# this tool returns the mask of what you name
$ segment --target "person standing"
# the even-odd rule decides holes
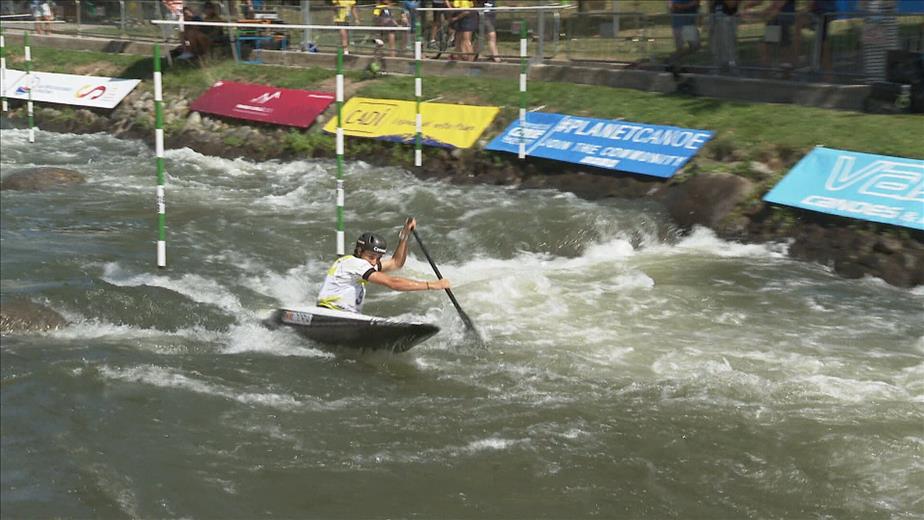
[[[709,8],[712,24],[710,35],[710,43],[712,48],[715,64],[719,72],[737,72],[737,31],[739,4],[738,0],[711,0]]]
[[[387,251],[386,239],[372,233],[363,233],[357,241],[352,255],[347,255],[337,259],[328,270],[317,298],[317,306],[347,312],[361,313],[365,298],[367,284],[371,282],[398,291],[416,291],[449,289],[451,285],[447,278],[430,281],[420,281],[386,274],[404,267],[408,250],[407,241],[410,233],[416,228],[416,220],[408,217],[399,235],[399,242],[392,256],[385,260],[381,260]]]
[[[501,62],[497,46],[496,19],[497,12],[492,8],[497,6],[497,0],[479,0],[480,7],[483,7],[484,32],[488,50],[490,55],[489,60],[496,62]]]
[[[399,22],[395,19],[396,7],[393,0],[383,0],[377,2],[373,10],[373,17],[377,26],[391,28],[399,26]],[[391,58],[396,56],[396,38],[395,31],[382,31],[381,37],[387,41]]]
[[[450,27],[455,30],[455,47],[456,53],[451,58],[467,61],[474,61],[475,56],[472,41],[472,35],[478,28],[478,13],[473,10],[467,10],[475,8],[473,0],[449,0],[451,7],[458,9],[467,9],[462,11],[451,11],[450,19]]]
[[[675,44],[676,56],[694,52],[700,48],[700,41],[699,32],[697,26],[697,19],[700,7],[700,0],[669,0],[669,7],[671,15],[672,30]]]
[[[356,0],[332,0],[336,9],[334,19],[334,24],[340,26],[349,26],[352,21],[359,22],[359,14],[356,5]],[[340,29],[341,46],[345,55],[349,55],[349,31],[346,29]]]
[[[436,41],[437,34],[442,23],[447,20],[449,16],[449,12],[445,11],[433,11],[433,17],[430,32],[430,40],[427,47],[434,50],[437,46],[437,39]],[[432,8],[444,9],[449,7],[447,0],[432,0]]]

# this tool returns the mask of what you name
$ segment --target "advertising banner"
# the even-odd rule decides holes
[[[366,137],[414,144],[416,132],[416,107],[414,101],[353,97],[348,100],[342,111],[344,135]],[[421,103],[423,144],[451,148],[471,148],[499,112],[499,107],[462,105],[438,103]],[[324,130],[330,133],[335,133],[337,125],[336,116],[325,125]]]
[[[273,124],[306,128],[310,127],[335,99],[333,93],[280,88],[264,85],[241,83],[229,81],[218,81],[191,104],[191,110],[206,113]]]
[[[817,147],[800,161],[763,199],[768,202],[863,220],[890,224],[924,230],[924,160],[908,159]]]
[[[518,153],[520,141],[525,140],[527,155],[592,166],[606,169],[630,172],[665,178],[671,177],[712,138],[714,132],[673,127],[633,123],[621,120],[610,120],[580,117],[544,112],[531,112],[526,114],[525,128],[521,130],[519,120],[512,123],[505,131],[490,142],[486,149],[491,150]]]
[[[8,69],[6,73],[5,96],[12,99],[28,100],[30,87],[33,101],[55,103],[97,108],[113,108],[139,84],[140,80],[41,72],[32,72],[30,80],[23,71]]]

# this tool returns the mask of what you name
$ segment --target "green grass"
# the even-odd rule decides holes
[[[778,149],[808,150],[816,145],[897,156],[924,158],[920,135],[924,124],[924,118],[918,115],[881,115],[789,105],[725,101],[705,98],[667,95],[607,87],[533,81],[528,85],[528,107],[545,106],[544,111],[603,118],[619,118],[642,123],[673,125],[715,131],[717,141],[748,150],[772,146]],[[424,91],[442,94],[442,102],[468,102],[516,108],[520,105],[517,80],[505,80],[470,78],[429,78],[424,78]],[[413,78],[390,77],[370,83],[357,91],[362,96],[413,99]],[[514,111],[506,111],[509,118]]]
[[[708,147],[738,149],[747,157],[754,157],[767,150],[783,151],[794,159],[815,145],[896,156],[924,158],[920,137],[924,119],[918,115],[880,115],[788,105],[737,102],[693,97],[666,95],[608,87],[532,81],[529,85],[528,104],[531,109],[544,104],[544,111],[604,118],[619,118],[642,123],[674,125],[716,131],[716,137]],[[164,68],[165,92],[183,92],[192,99],[219,79],[261,83],[290,88],[318,88],[323,81],[332,89],[333,70],[238,64],[230,61],[213,62],[207,69],[181,65]],[[433,76],[424,78],[424,98],[442,96],[441,102],[492,105],[504,107],[501,124],[514,118],[520,103],[517,79],[497,79]],[[152,60],[128,55],[36,48],[34,53],[35,69],[64,73],[81,66],[104,62],[112,64],[120,71],[116,76],[149,80],[152,75]],[[413,100],[413,77],[388,76],[360,83],[357,95]],[[347,78],[358,79],[360,72],[350,72]]]

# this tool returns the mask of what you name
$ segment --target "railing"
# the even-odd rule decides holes
[[[781,14],[771,20],[749,12],[735,16],[708,13],[654,15],[650,13],[595,11],[573,13],[564,20],[564,57],[572,61],[597,62],[603,64],[628,64],[648,68],[685,68],[701,72],[739,75],[752,77],[849,82],[880,80],[884,77],[885,55],[890,48],[922,52],[924,48],[924,14],[855,12],[821,15],[804,12]]]
[[[426,58],[493,59],[488,40],[496,40],[498,58],[507,61],[518,61],[520,24],[527,24],[529,39],[527,54],[536,62],[554,60],[596,63],[605,66],[632,66],[657,70],[688,70],[706,73],[811,81],[820,79],[848,83],[882,80],[887,49],[924,50],[924,14],[897,13],[893,11],[836,13],[827,15],[804,12],[780,14],[772,23],[753,10],[729,17],[702,12],[695,14],[672,14],[665,11],[664,2],[634,3],[638,11],[584,11],[557,8],[513,11],[498,9],[489,14],[478,8],[478,27],[473,36],[474,52],[464,57],[451,49],[438,53],[425,47],[441,28],[435,21],[439,13],[419,9],[415,14],[421,22]],[[51,32],[80,36],[179,42],[180,32],[174,28],[152,25],[149,20],[165,18],[168,14],[164,2],[157,0],[56,0],[56,17],[62,22],[50,27]],[[236,22],[246,17],[265,16],[284,24],[333,25],[336,7],[318,0],[264,1],[261,12],[244,13],[239,0],[212,0],[216,7],[215,21]],[[397,34],[393,49],[386,40],[384,48],[376,40],[385,38],[374,32],[350,33],[350,52],[413,57],[413,33]],[[339,31],[315,31],[308,29],[283,31],[289,48],[333,53],[340,43]],[[359,18],[353,25],[376,25],[373,4],[359,4]],[[0,3],[3,15],[29,12],[29,2],[4,1]],[[199,15],[204,2],[187,0],[185,4]],[[393,10],[399,23],[405,14],[396,0]],[[538,5],[510,1],[500,5]],[[488,21],[494,22],[495,36],[491,36]]]

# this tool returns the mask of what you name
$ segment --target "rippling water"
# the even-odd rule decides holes
[[[421,236],[489,345],[483,351],[465,343],[462,325],[444,294],[370,291],[367,313],[433,321],[444,328],[438,336],[402,355],[331,351],[257,324],[266,310],[287,302],[311,302],[334,252],[333,163],[325,161],[269,162],[218,159],[182,149],[168,152],[168,270],[155,269],[154,160],[144,143],[42,132],[33,146],[19,129],[2,131],[2,175],[21,167],[52,165],[80,170],[88,183],[44,192],[2,191],[2,294],[5,301],[21,296],[56,310],[73,324],[51,332],[2,337],[2,506],[4,517],[79,517],[571,518],[586,517],[719,518],[910,518],[924,516],[924,289],[894,289],[877,279],[843,280],[820,266],[788,260],[784,247],[726,243],[702,229],[678,238],[657,206],[635,201],[588,202],[556,191],[454,185],[419,180],[402,170],[350,163],[347,170],[347,234],[376,230],[393,240],[406,214],[417,216]],[[432,277],[422,254],[414,246],[403,275]]]

